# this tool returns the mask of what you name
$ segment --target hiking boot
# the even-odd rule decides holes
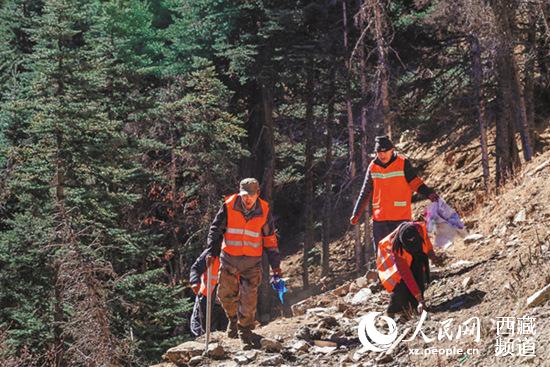
[[[236,317],[234,318],[230,318],[229,321],[227,329],[227,336],[232,339],[234,339],[238,338],[238,322]]]
[[[247,328],[239,328],[239,338],[241,342],[241,346],[243,350],[257,349],[261,346],[260,345],[261,336],[252,332],[251,329]]]

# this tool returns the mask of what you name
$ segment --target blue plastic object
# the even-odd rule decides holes
[[[272,277],[270,282],[272,287],[277,293],[280,300],[283,305],[284,303],[284,294],[288,291],[285,285],[285,280],[276,275],[272,276]]]

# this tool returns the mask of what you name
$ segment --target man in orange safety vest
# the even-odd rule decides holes
[[[412,193],[417,192],[435,202],[440,197],[418,177],[415,169],[407,158],[396,153],[393,143],[387,136],[376,136],[375,141],[375,147],[376,157],[368,167],[360,194],[356,202],[350,221],[354,225],[358,223],[362,214],[371,203],[372,207],[372,216],[373,224],[372,228],[374,252],[376,254],[376,247],[382,238],[386,237],[390,233],[402,222],[412,220]]]
[[[253,178],[245,178],[240,183],[240,189],[238,193],[227,196],[210,227],[208,238],[208,261],[212,261],[219,256],[220,262],[218,296],[229,320],[227,332],[230,338],[240,337],[244,349],[256,346],[259,341],[257,335],[251,332],[255,326],[255,319],[258,288],[261,281],[261,260],[264,249],[274,275],[281,277],[280,258],[277,239],[271,211],[267,202],[259,198],[260,188],[258,181]]]

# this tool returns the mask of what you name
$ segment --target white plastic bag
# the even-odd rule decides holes
[[[435,236],[434,245],[435,247],[445,249],[451,245],[453,240],[457,236],[464,237],[466,233],[463,223],[455,210],[450,207],[441,197],[438,201],[432,203],[426,208],[425,215],[427,226],[427,230]]]

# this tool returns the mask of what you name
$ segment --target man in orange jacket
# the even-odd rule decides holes
[[[372,203],[373,237],[374,253],[379,242],[403,222],[412,220],[412,209],[411,204],[413,192],[418,192],[434,202],[440,197],[418,177],[416,171],[408,159],[396,153],[393,143],[387,136],[376,136],[375,141],[376,158],[370,164],[367,170],[361,192],[356,202],[350,221],[353,225],[357,224],[362,214],[368,206]]]
[[[245,349],[256,345],[257,337],[252,331],[255,326],[255,318],[258,288],[261,281],[261,261],[264,248],[273,273],[281,278],[282,274],[280,266],[280,255],[271,211],[267,202],[259,198],[260,190],[258,181],[252,177],[241,180],[239,193],[227,196],[211,225],[208,236],[208,249],[209,261],[216,257],[220,257],[219,285],[218,296],[229,320],[227,332],[229,337],[233,338],[240,337]]]
[[[195,295],[195,302],[190,321],[190,328],[193,335],[197,337],[205,333],[206,317],[207,291],[207,268],[206,264],[207,250],[204,250],[192,265],[190,271],[189,281],[192,289]],[[225,330],[227,326],[228,321],[224,312],[220,305],[214,301],[216,299],[218,274],[220,263],[218,258],[215,258],[210,267],[212,296],[211,300],[212,304],[212,311],[211,330]]]
[[[377,254],[377,269],[382,286],[392,295],[387,311],[388,316],[400,312],[405,312],[412,308],[421,313],[425,309],[423,293],[429,281],[430,271],[428,258],[439,264],[440,258],[434,253],[432,244],[428,236],[424,222],[404,222],[394,231],[380,241]]]

